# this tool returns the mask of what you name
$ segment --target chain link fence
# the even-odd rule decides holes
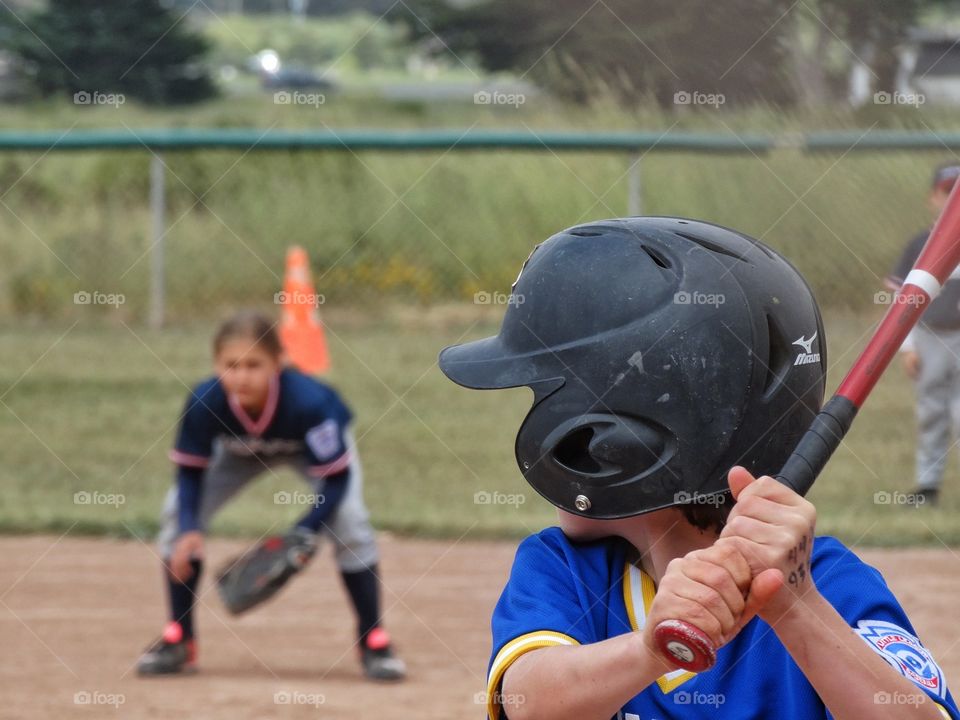
[[[933,167],[956,157],[953,150],[929,137],[915,149],[867,147],[867,134],[834,139],[822,153],[800,143],[788,147],[718,137],[717,155],[706,142],[697,150],[675,147],[628,151],[602,142],[555,146],[480,149],[403,147],[402,138],[389,150],[366,147],[312,150],[208,148],[155,151],[149,149],[5,152],[0,155],[0,317],[7,321],[67,318],[92,311],[144,324],[154,317],[160,288],[167,325],[220,314],[228,307],[270,304],[282,285],[285,251],[293,244],[308,249],[318,293],[328,305],[376,307],[383,303],[494,302],[505,295],[532,246],[563,227],[642,209],[645,214],[677,214],[724,224],[760,238],[787,255],[808,278],[826,307],[868,308],[883,299],[875,294],[908,238],[933,220],[927,201]],[[151,162],[163,183],[162,217],[151,211]]]

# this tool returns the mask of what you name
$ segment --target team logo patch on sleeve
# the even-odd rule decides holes
[[[943,699],[946,693],[942,671],[930,653],[913,634],[892,623],[876,620],[864,620],[858,622],[855,632],[869,644],[874,651],[916,685]]]
[[[329,419],[309,430],[306,435],[305,441],[316,457],[321,462],[333,459],[340,449],[340,428],[336,420]]]

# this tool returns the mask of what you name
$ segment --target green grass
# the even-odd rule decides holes
[[[156,333],[83,319],[78,324],[0,327],[0,444],[4,449],[0,532],[153,533],[162,497],[172,480],[166,455],[187,387],[209,372],[207,324]],[[377,527],[424,536],[520,537],[553,522],[553,509],[524,483],[513,458],[513,437],[530,401],[529,391],[471,392],[454,386],[436,369],[435,356],[442,345],[494,332],[497,319],[482,307],[451,307],[426,310],[397,307],[374,318],[353,312],[328,312],[334,369],[329,379],[340,388],[357,413],[356,430],[366,474],[366,494]],[[819,508],[819,532],[835,534],[851,543],[881,545],[960,543],[960,493],[953,459],[942,508],[914,510],[874,504],[874,492],[910,489],[912,482],[913,414],[911,392],[898,368],[892,368],[861,414],[844,448],[840,449],[810,495]],[[252,536],[295,518],[296,509],[272,503],[274,491],[301,488],[293,474],[262,479],[220,517],[213,529],[222,534]],[[826,319],[834,372],[829,387],[833,389],[859,347],[872,319],[833,312]],[[123,494],[125,502],[117,507],[74,504],[74,492]],[[520,506],[475,505],[475,492],[522,494],[524,501]]]

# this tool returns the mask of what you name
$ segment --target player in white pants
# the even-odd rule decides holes
[[[960,270],[955,270],[924,314],[920,323],[911,333],[901,348],[904,368],[908,376],[915,381],[917,404],[918,441],[916,451],[916,496],[932,506],[937,502],[949,452],[960,426]],[[938,167],[935,171],[928,204],[935,217],[939,216],[960,173],[960,164],[952,163]],[[909,241],[896,267],[885,279],[886,287],[893,292],[899,289],[929,236],[929,230],[924,230]]]

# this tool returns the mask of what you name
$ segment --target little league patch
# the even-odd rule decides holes
[[[889,622],[874,620],[861,620],[854,631],[862,638],[885,660],[918,686],[932,692],[942,699],[945,694],[943,674],[930,652],[921,644],[917,637],[898,626]]]
[[[337,451],[339,446],[340,432],[340,428],[336,421],[332,420],[326,420],[319,425],[311,429],[306,433],[305,441],[318,458],[327,458],[333,456]]]

